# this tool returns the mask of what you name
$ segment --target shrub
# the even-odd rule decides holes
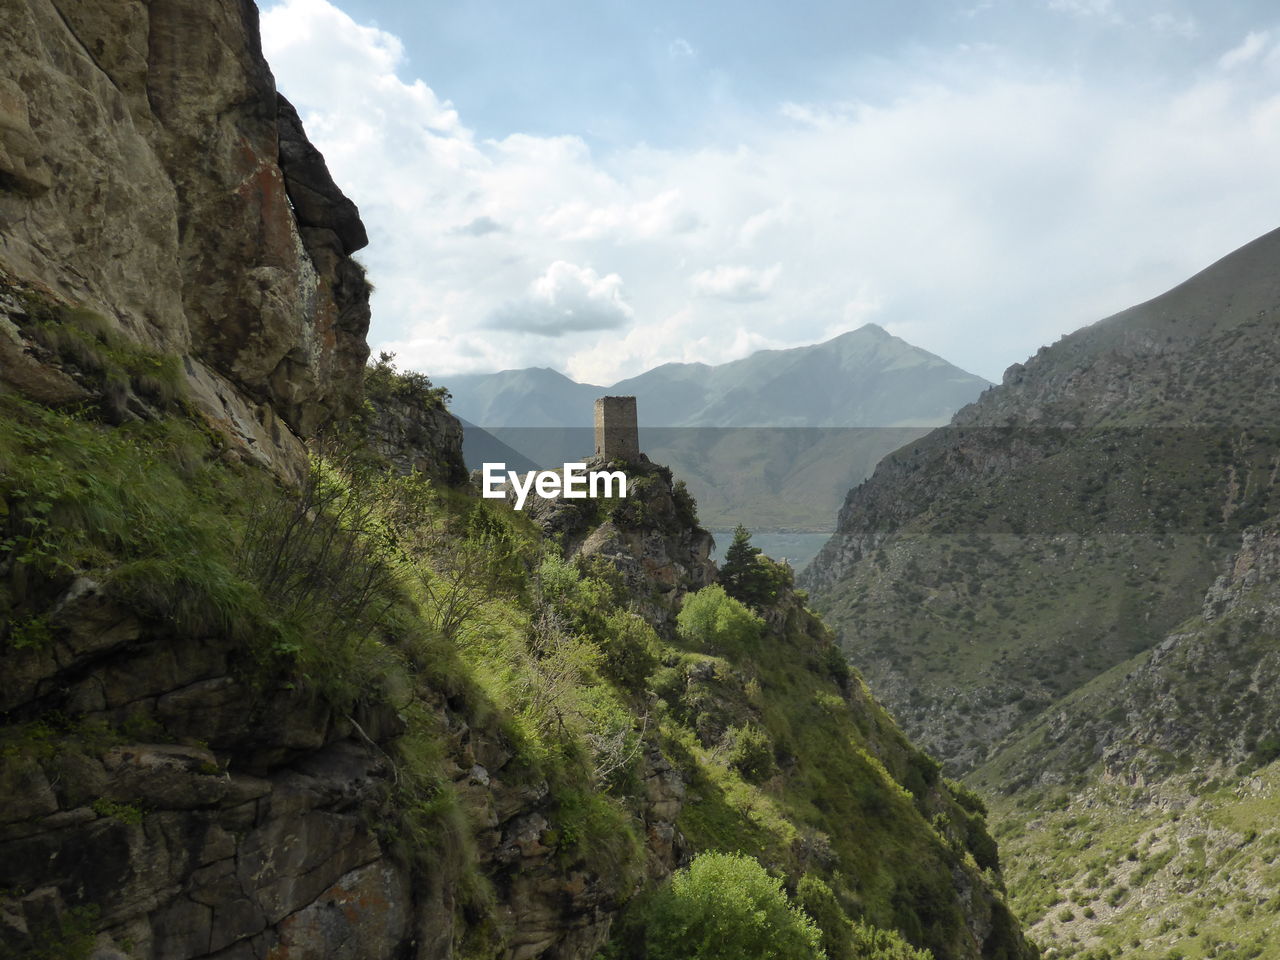
[[[698,526],[697,507],[696,500],[688,490],[684,479],[679,479],[674,481],[672,492],[677,519],[683,528],[693,528]]]
[[[322,636],[350,635],[359,639],[370,635],[385,609],[395,580],[393,561],[398,552],[383,515],[384,498],[354,483],[346,465],[313,456],[307,476],[298,488],[279,487],[255,505],[239,547],[239,564],[265,597],[270,597],[283,625],[297,627],[304,619],[313,621],[307,627]]]
[[[652,626],[637,614],[615,609],[605,620],[604,628],[597,638],[604,655],[601,669],[609,679],[624,689],[635,691],[643,689],[646,680],[658,665],[659,640]]]
[[[956,801],[962,808],[983,818],[987,816],[988,811],[986,805],[981,796],[959,781],[948,778],[944,778],[945,785]]]
[[[723,587],[714,584],[685,596],[677,620],[678,632],[683,639],[702,647],[726,654],[750,649],[756,645],[762,633],[763,621],[739,601],[727,595]]]
[[[747,782],[758,784],[767,780],[777,772],[773,751],[773,744],[767,733],[752,724],[743,727],[730,729],[732,744],[729,760],[730,766],[737,770]]]
[[[840,648],[834,642],[825,646],[822,653],[823,663],[828,673],[835,682],[843,689],[848,687],[852,678],[852,671],[845,655]]]
[[[821,931],[802,910],[790,902],[779,879],[770,877],[755,859],[742,855],[710,852],[699,855],[688,868],[675,872],[671,881],[651,902],[645,934],[648,960],[817,960],[826,956],[821,948]]]
[[[370,360],[365,370],[364,386],[367,395],[374,400],[397,400],[408,404],[425,408],[442,408],[452,397],[446,388],[433,386],[431,380],[425,375],[417,372],[398,370],[395,363],[395,353],[380,352],[377,360]]]

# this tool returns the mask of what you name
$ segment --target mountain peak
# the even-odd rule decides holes
[[[946,422],[957,409],[975,399],[989,383],[894,335],[870,322],[821,343],[791,348],[762,350],[725,364],[666,363],[607,388],[578,383],[545,368],[530,368],[527,378],[514,371],[449,379],[454,412],[483,427],[542,426],[588,426],[594,398],[604,391],[637,396],[641,426],[718,427],[839,427],[930,426]]]

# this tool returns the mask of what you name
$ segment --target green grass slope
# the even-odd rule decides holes
[[[556,542],[507,506],[392,473],[357,442],[316,452],[303,485],[289,488],[239,458],[187,408],[179,387],[152,385],[168,363],[84,330],[77,315],[52,305],[42,319],[78,345],[55,360],[97,400],[55,410],[11,395],[0,397],[0,654],[5,678],[0,726],[5,827],[0,839],[0,895],[10,915],[26,892],[47,881],[42,860],[17,853],[40,826],[26,811],[31,784],[52,780],[81,823],[115,823],[139,842],[175,817],[125,788],[78,775],[111,748],[140,741],[209,751],[227,775],[275,769],[296,755],[255,739],[254,721],[285,703],[305,742],[309,716],[332,717],[389,764],[394,775],[366,809],[368,828],[385,854],[403,861],[423,891],[445,889],[446,934],[458,956],[507,956],[521,877],[493,847],[493,795],[469,778],[466,742],[504,756],[502,779],[547,824],[537,838],[539,876],[559,890],[586,883],[597,908],[632,924],[673,866],[651,829],[653,768],[659,757],[686,786],[669,845],[681,857],[718,849],[754,858],[814,912],[830,956],[908,957],[908,942],[944,958],[1020,958],[1034,955],[1003,901],[997,853],[976,797],[942,779],[937,764],[910,744],[845,664],[827,631],[792,592],[754,613],[709,588],[684,600],[714,615],[646,621],[608,563],[569,563]],[[58,891],[66,910],[52,927],[0,927],[4,948],[19,956],[86,956],[95,935],[125,921],[132,874],[121,863],[115,888],[65,884]],[[113,693],[167,666],[164,651],[222,657],[244,694],[232,713],[167,714],[154,700]],[[136,624],[136,636],[72,613],[86,590]],[[627,502],[633,523],[647,511]]]
[[[1280,526],[1272,520],[1250,529],[1203,601],[1201,612],[1180,625],[1159,645],[1086,684],[1028,727],[971,776],[972,783],[991,796],[1002,847],[1010,861],[1010,891],[1017,909],[1053,956],[1163,958],[1172,956],[1237,958],[1280,956],[1274,933],[1280,926],[1280,831],[1276,818],[1280,805],[1280,700],[1275,694],[1280,676]]]

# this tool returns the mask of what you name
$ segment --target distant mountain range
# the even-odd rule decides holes
[[[699,501],[701,520],[713,530],[726,530],[741,522],[754,531],[831,531],[845,490],[864,479],[882,456],[948,419],[957,409],[977,398],[991,384],[870,324],[820,344],[783,350],[765,350],[726,364],[671,363],[608,386],[578,383],[547,367],[450,378],[451,410],[464,421],[466,462],[474,469],[485,461],[505,460],[511,469],[528,469],[528,462],[549,466],[589,455],[593,448],[592,422],[595,398],[608,394],[636,395],[642,447],[652,460],[671,466]]]
[[[872,323],[819,344],[781,350],[762,350],[727,364],[669,363],[608,386],[577,383],[552,368],[531,368],[448,378],[453,413],[487,430],[502,427],[584,427],[592,424],[594,398],[607,394],[636,395],[641,426],[688,427],[854,427],[939,426],[991,384],[893,335]]]

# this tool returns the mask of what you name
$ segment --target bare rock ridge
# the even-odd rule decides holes
[[[288,102],[279,97],[260,48],[256,6],[249,0],[194,4],[177,0],[36,0],[5,3],[0,38],[0,266],[16,283],[33,285],[57,300],[101,314],[127,338],[151,350],[183,356],[194,400],[234,438],[261,457],[296,455],[286,433],[304,436],[353,407],[367,356],[368,290],[361,266],[349,257],[367,241],[355,207],[336,187]],[[10,303],[5,312],[21,327],[21,311]]]

